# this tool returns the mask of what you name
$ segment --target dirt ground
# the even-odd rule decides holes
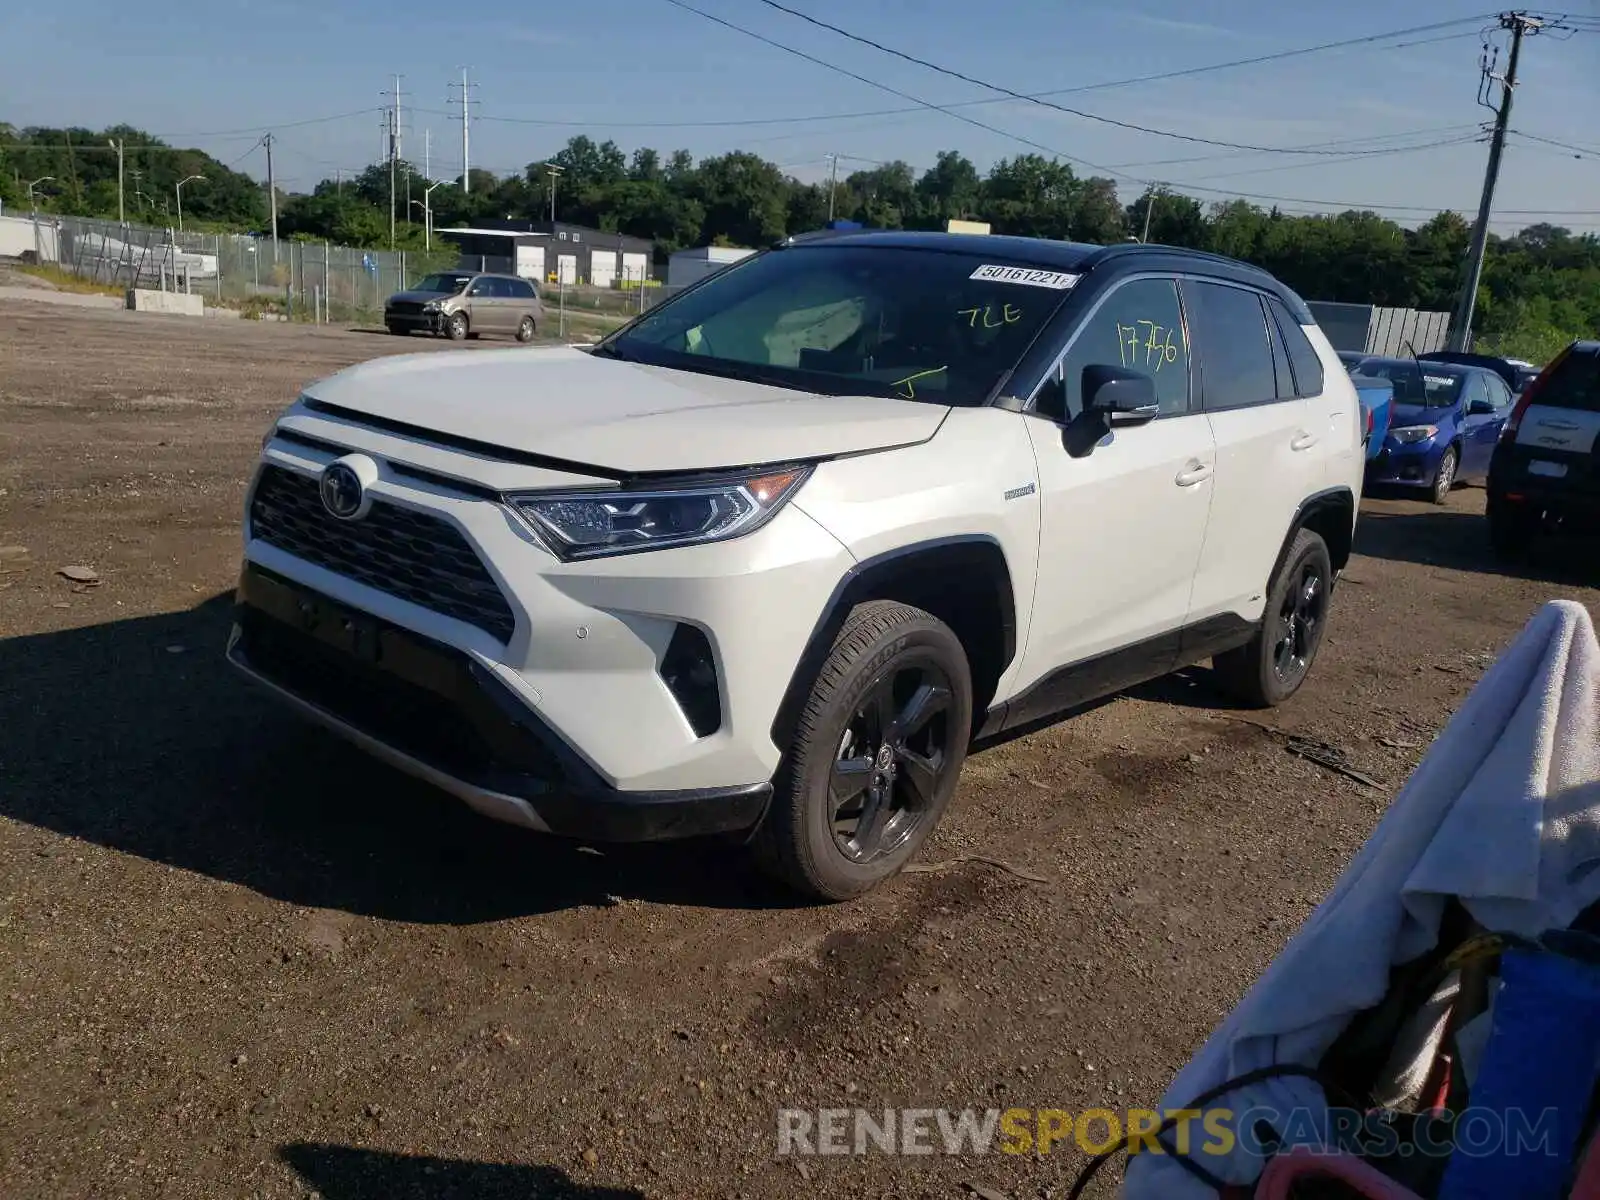
[[[976,756],[923,864],[980,854],[1049,880],[1044,884],[974,861],[913,875],[846,907],[794,908],[723,847],[673,846],[597,852],[490,823],[284,714],[240,685],[222,666],[245,480],[270,417],[307,381],[362,358],[431,344],[337,331],[168,318],[0,301],[0,1195],[20,1197],[588,1197],[956,1197],[969,1182],[1011,1199],[1063,1196],[1079,1156],[776,1158],[777,1108],[1146,1106],[1317,903],[1482,670],[1545,599],[1597,600],[1590,579],[1504,576],[1486,562],[1479,490],[1460,490],[1443,509],[1405,500],[1368,500],[1314,678],[1268,725],[1341,747],[1378,790],[1287,753],[1283,738],[1227,709],[1197,669]],[[97,585],[62,578],[62,566],[92,567]]]

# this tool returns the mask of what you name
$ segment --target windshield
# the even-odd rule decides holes
[[[1465,375],[1431,363],[1420,364],[1408,361],[1386,361],[1369,359],[1360,365],[1360,374],[1387,379],[1393,383],[1395,403],[1435,407],[1451,407],[1459,400]]]
[[[411,290],[427,293],[452,294],[461,291],[474,276],[469,273],[435,273],[425,277]]]
[[[1067,295],[1076,276],[1027,264],[996,263],[963,254],[908,248],[855,246],[795,247],[768,252],[723,270],[700,286],[647,315],[603,345],[597,353],[817,392],[893,396],[908,400],[967,406],[984,403]]]

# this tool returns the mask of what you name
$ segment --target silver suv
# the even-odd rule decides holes
[[[403,335],[420,330],[461,340],[487,333],[512,335],[520,342],[531,342],[543,317],[542,304],[535,283],[516,276],[456,271],[429,274],[412,289],[392,295],[385,304],[385,324],[390,334]]]

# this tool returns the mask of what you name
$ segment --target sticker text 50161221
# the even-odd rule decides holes
[[[1079,278],[1078,274],[997,264],[980,265],[971,275],[969,279],[1000,282],[1058,290],[1067,290],[1074,286]]]

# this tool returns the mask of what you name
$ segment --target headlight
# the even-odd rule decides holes
[[[1390,430],[1390,436],[1397,442],[1401,444],[1414,444],[1427,441],[1437,435],[1439,428],[1435,425],[1402,427]]]
[[[741,536],[759,528],[775,514],[809,474],[809,468],[792,468],[756,475],[665,488],[525,493],[506,497],[516,510],[527,518],[553,552],[569,560],[720,541]]]
[[[441,310],[438,302],[428,302],[423,305],[422,311],[425,313],[436,313]]]

